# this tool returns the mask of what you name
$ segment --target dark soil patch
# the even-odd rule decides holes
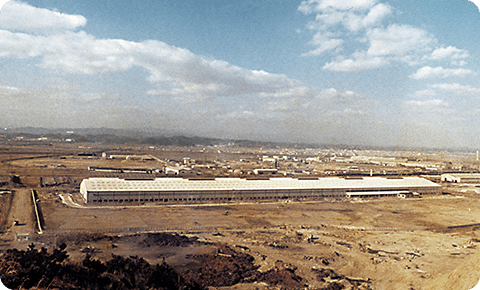
[[[349,278],[343,275],[337,274],[333,270],[325,268],[318,269],[311,269],[315,273],[318,281],[326,282],[328,283],[326,287],[322,288],[322,290],[339,290],[344,289],[347,287],[344,285],[350,285],[346,289],[371,289],[370,287],[371,281],[367,280]]]
[[[209,243],[200,242],[197,237],[188,237],[176,234],[162,233],[154,233],[152,234],[147,234],[147,237],[141,242],[139,244],[146,247],[157,246],[161,247],[163,246],[167,246],[184,247],[192,245],[205,245]]]
[[[68,244],[79,245],[79,244],[96,242],[101,241],[109,241],[113,242],[117,241],[121,238],[117,236],[106,235],[101,233],[95,234],[86,234],[78,233],[76,234],[64,235],[58,236],[56,240],[56,244],[57,246],[63,243]]]
[[[325,278],[329,278],[333,280],[345,279],[345,276],[336,274],[333,270],[329,269],[322,268],[320,269],[312,269],[312,270],[316,275],[317,280],[320,281],[325,281]]]
[[[262,273],[258,276],[257,281],[266,283],[270,285],[277,285],[285,287],[288,289],[304,289],[307,285],[301,281],[304,280],[299,276],[295,274],[293,270],[287,269],[272,269],[264,273]]]
[[[306,287],[301,277],[295,274],[294,270],[285,268],[281,269],[275,268],[263,273],[257,270],[259,266],[253,264],[254,259],[251,255],[244,253],[239,253],[224,244],[218,244],[214,254],[193,255],[192,258],[195,262],[188,265],[189,268],[184,270],[181,275],[187,283],[195,283],[203,287],[212,286],[216,287],[227,286],[231,286],[240,283],[264,282],[270,285],[279,285],[291,289],[298,289]]]

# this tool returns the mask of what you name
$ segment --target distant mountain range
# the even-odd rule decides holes
[[[131,136],[139,133],[139,131],[131,130],[116,129],[106,128],[81,128],[77,129],[69,128],[54,128],[54,129],[38,127],[22,127],[20,128],[4,128],[3,133],[18,134],[48,135],[55,134],[67,135],[71,134],[82,135],[103,135],[126,136]]]
[[[399,151],[407,150],[424,151],[436,151],[443,150],[459,152],[473,152],[471,148],[429,149],[431,148],[407,148],[392,146],[373,146],[330,144],[305,143],[277,142],[225,139],[205,137],[177,135],[152,129],[143,130],[102,128],[55,128],[55,129],[36,127],[24,127],[20,128],[5,128],[0,131],[0,135],[19,136],[31,139],[43,137],[62,140],[71,139],[77,142],[86,142],[110,144],[142,144],[156,146],[193,146],[200,145],[204,146],[225,145],[233,142],[237,147],[264,148],[293,148],[300,149],[311,148],[360,149],[382,150]]]
[[[291,147],[300,148],[317,148],[322,146],[315,144],[296,144],[285,142],[267,142],[247,140],[238,140],[191,136],[181,136],[167,135],[159,131],[155,132],[154,130],[142,131],[105,128],[83,128],[79,129],[61,128],[52,129],[46,128],[24,127],[22,128],[8,128],[3,130],[0,134],[3,134],[17,137],[21,136],[30,139],[45,137],[52,139],[71,139],[77,142],[85,142],[115,144],[141,144],[152,145],[175,146],[192,146],[201,145],[205,146],[222,145],[233,143],[237,146],[242,147],[253,147],[274,148],[278,147],[285,148]]]

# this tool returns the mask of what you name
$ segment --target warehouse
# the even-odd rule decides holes
[[[441,176],[441,180],[446,182],[459,183],[480,183],[480,174],[460,173],[450,173],[448,174],[442,174]]]
[[[90,203],[140,203],[147,202],[170,203],[200,203],[238,201],[294,199],[312,199],[330,197],[336,198],[353,197],[380,196],[395,195],[399,192],[415,192],[421,195],[426,194],[441,194],[441,186],[422,178],[414,177],[394,178],[370,177],[350,179],[344,178],[331,177],[314,179],[274,178],[260,180],[256,179],[226,178],[198,179],[168,178],[158,178],[151,180],[134,180],[114,178],[89,178],[82,181],[80,188],[80,192],[85,202]]]

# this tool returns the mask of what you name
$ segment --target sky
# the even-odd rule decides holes
[[[220,0],[146,1],[43,0],[7,1],[0,11],[0,127],[101,128],[156,130],[167,133],[220,138],[334,144],[446,148],[459,147],[480,148],[480,50],[480,10],[473,2],[466,0],[391,0],[248,0],[240,1]]]

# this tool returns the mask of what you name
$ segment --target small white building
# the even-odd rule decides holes
[[[462,173],[450,173],[446,174],[442,174],[441,177],[441,181],[455,183],[480,183],[480,174]]]
[[[268,174],[270,175],[275,174],[279,171],[276,169],[255,169],[253,170],[254,174],[259,175],[264,174],[264,175]]]

